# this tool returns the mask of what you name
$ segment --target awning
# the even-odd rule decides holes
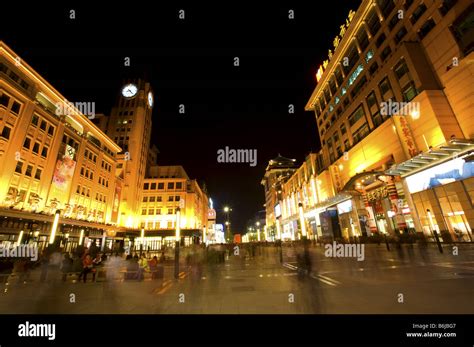
[[[470,153],[474,151],[474,140],[468,139],[450,139],[446,145],[443,145],[436,148],[431,148],[428,152],[423,152],[412,158],[402,163],[394,165],[384,173],[388,175],[405,177],[415,173],[440,164],[442,163]]]

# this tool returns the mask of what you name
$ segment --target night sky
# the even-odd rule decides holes
[[[50,7],[18,3],[18,7],[2,7],[2,20],[0,24],[0,38],[69,100],[75,102],[96,102],[96,113],[109,113],[125,78],[143,78],[151,82],[155,95],[152,140],[160,150],[157,162],[161,165],[183,165],[189,176],[205,183],[222,222],[222,207],[227,204],[233,208],[231,218],[234,232],[241,231],[258,210],[264,209],[264,192],[260,182],[268,161],[279,154],[296,159],[299,165],[309,152],[318,150],[320,145],[313,113],[304,111],[304,107],[316,84],[315,75],[318,66],[322,63],[350,9],[356,10],[361,0],[323,1],[280,4],[253,2],[245,4],[239,1],[214,4],[207,2],[176,2],[173,6],[160,2],[129,2],[107,7],[56,4]],[[258,149],[258,163],[255,168],[245,164],[217,163],[217,150],[227,147],[238,149]],[[185,21],[178,19],[178,9],[185,9]],[[295,20],[288,20],[288,9],[295,10]],[[76,20],[69,19],[70,8],[76,9]],[[125,56],[131,57],[131,67],[124,67]],[[178,113],[179,104],[185,104],[186,114]],[[295,105],[295,114],[288,114],[288,104]],[[240,57],[240,67],[233,67],[234,57]]]

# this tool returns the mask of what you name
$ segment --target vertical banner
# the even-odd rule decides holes
[[[410,129],[406,120],[405,116],[392,116],[396,129],[401,141],[402,146],[407,157],[407,158],[411,158],[417,155],[418,151]]]
[[[119,209],[120,205],[121,193],[122,189],[120,180],[116,182],[116,183],[114,195],[112,212],[111,219],[112,223],[117,223],[118,221]]]
[[[74,160],[75,150],[72,146],[66,145],[66,150],[64,155],[60,158],[57,161],[53,176],[52,181],[51,187],[49,195],[49,201],[55,200],[66,203],[65,199],[66,199],[70,189],[71,184],[75,169],[76,163]]]

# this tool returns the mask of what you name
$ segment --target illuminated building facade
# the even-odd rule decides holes
[[[281,213],[279,205],[279,201],[281,200],[282,189],[282,185],[292,174],[296,169],[295,160],[278,155],[277,157],[269,161],[263,178],[261,182],[263,186],[265,194],[265,200],[266,224],[267,228],[276,230],[277,226],[277,221],[281,217]]]
[[[23,242],[36,242],[41,249],[48,244],[55,213],[59,213],[58,228],[54,242],[70,251],[79,244],[93,242],[102,247],[114,248],[125,239],[130,242],[129,246],[136,248],[142,225],[148,230],[164,231],[175,226],[176,207],[182,203],[181,219],[183,242],[191,242],[192,237],[199,238],[199,233],[207,223],[207,195],[194,180],[190,180],[182,167],[156,167],[158,150],[153,146],[150,150],[151,114],[154,101],[150,85],[142,80],[127,81],[121,89],[116,104],[110,116],[95,113],[95,102],[70,103],[66,99],[4,43],[0,41],[0,244],[5,245],[16,243],[22,230]],[[143,204],[144,197],[157,199],[162,194],[163,204]],[[165,188],[154,192],[145,188],[164,184]],[[146,205],[147,216],[140,214]],[[162,207],[164,219],[157,214]],[[147,215],[152,208],[157,213]]]
[[[208,196],[199,186],[196,181],[190,179],[182,166],[151,166],[143,184],[140,214],[140,229],[144,229],[144,233],[148,247],[153,250],[160,248],[162,244],[169,246],[174,246],[175,238],[175,231],[177,220],[177,209],[180,208],[180,226],[182,239],[185,245],[197,242],[196,238],[201,238],[203,232],[207,226],[208,218]]]
[[[419,233],[433,239],[435,229],[444,241],[471,241],[474,222],[473,197],[473,180],[470,161],[474,135],[473,90],[474,31],[472,24],[474,16],[474,6],[471,1],[364,0],[356,12],[351,11],[316,75],[318,83],[306,106],[306,110],[315,112],[322,151],[315,155],[316,172],[305,162],[288,181],[283,190],[283,220],[292,220],[286,231],[295,238],[301,230],[297,208],[302,203],[306,224],[314,221],[315,229],[308,225],[306,229],[317,233],[309,236],[343,238],[348,239],[386,233],[392,235]],[[313,189],[312,177],[328,188],[326,196],[317,200],[317,186]]]
[[[97,237],[102,237],[105,229],[100,227],[117,223],[117,217],[113,212],[116,160],[120,147],[95,126],[91,121],[93,114],[86,116],[76,107],[69,105],[64,97],[1,41],[0,44],[0,208],[2,212],[2,240],[8,242],[23,228],[27,237],[35,237],[38,242],[45,242],[52,214],[61,209],[61,222],[76,220],[81,221],[70,225],[62,230],[73,239],[78,237],[81,230],[86,227]]]

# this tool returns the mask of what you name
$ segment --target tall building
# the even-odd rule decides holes
[[[263,178],[261,182],[264,188],[265,196],[266,226],[269,228],[276,228],[276,222],[280,215],[280,206],[278,203],[281,199],[281,185],[290,177],[297,167],[294,159],[285,158],[279,154],[277,157],[269,161]]]
[[[134,81],[128,81],[124,84],[119,93],[116,105],[112,109],[104,132],[117,143],[122,149],[118,166],[123,169],[123,186],[121,187],[120,218],[120,224],[130,228],[137,228],[139,223],[137,217],[140,212],[141,186],[143,187],[144,179],[146,172],[150,142],[152,122],[153,92],[149,83],[139,80]]]
[[[203,232],[207,226],[208,218],[208,196],[199,186],[196,181],[190,179],[182,166],[152,166],[144,180],[142,195],[140,220],[140,229],[144,229],[147,246],[152,250],[160,248],[162,244],[173,247],[174,243],[178,209],[180,213],[179,222],[182,239],[185,245],[196,243],[196,239],[201,237]]]
[[[195,180],[190,179],[181,166],[156,166],[158,149],[150,144],[152,121],[153,93],[149,83],[140,80],[124,82],[110,116],[95,114],[95,101],[70,102],[7,46],[0,41],[0,243],[4,246],[17,242],[36,243],[41,249],[53,241],[69,251],[79,244],[93,242],[102,247],[114,248],[120,242],[130,250],[143,245],[140,228],[146,229],[147,247],[158,249],[174,231],[177,207],[182,204],[181,222],[183,243],[187,244],[202,239],[202,232],[207,223],[208,205],[207,193],[201,189]],[[146,216],[141,213],[145,207],[147,212]]]
[[[473,201],[470,155],[474,145],[473,94],[474,71],[471,66],[474,59],[474,4],[468,0],[421,1],[405,0],[364,0],[356,12],[351,11],[317,73],[317,84],[306,106],[306,110],[314,112],[322,147],[323,173],[328,173],[336,193],[334,197],[307,209],[306,214],[313,210],[321,219],[320,226],[335,225],[334,220],[339,221],[341,237],[366,236],[376,233],[398,234],[416,231],[432,238],[435,230],[442,235],[444,241],[471,239],[474,222],[474,212],[469,202]]]
[[[403,0],[364,0],[356,12],[350,11],[346,23],[342,25],[316,75],[317,84],[306,106],[306,110],[314,111],[321,144],[321,152],[310,155],[295,173],[285,181],[278,203],[281,209],[282,239],[300,239],[304,228],[310,238],[351,240],[355,237],[368,237],[384,234],[396,236],[403,234],[422,235],[434,241],[436,232],[444,242],[457,241],[471,241],[474,222],[474,165],[471,161],[474,148],[473,93],[474,72],[472,65],[474,58],[474,4],[468,0],[423,1]],[[267,224],[278,222],[267,205]]]
[[[72,105],[52,86],[2,42],[0,43],[0,184],[1,240],[7,243],[17,239],[21,229],[25,235],[24,240],[34,237],[41,244],[47,243],[52,221],[51,215],[60,210],[61,214],[59,235],[68,235],[73,243],[77,241],[82,230],[92,237],[102,238],[105,231],[114,232],[112,225],[118,222],[113,206],[117,155],[121,148],[95,125],[91,121],[93,113],[86,115],[84,111],[94,109],[88,101]]]

